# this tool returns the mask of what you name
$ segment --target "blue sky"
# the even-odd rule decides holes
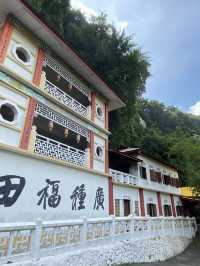
[[[184,111],[189,111],[200,116],[200,58],[199,54],[200,46],[200,0],[118,0],[71,0],[72,7],[81,9],[87,16],[97,14],[101,11],[105,12],[108,16],[109,21],[115,25],[120,31],[123,27],[127,34],[134,34],[134,40],[150,58],[151,62],[151,78],[147,81],[145,97],[158,100],[168,105],[174,105]]]

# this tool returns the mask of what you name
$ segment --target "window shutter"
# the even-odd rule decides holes
[[[147,214],[150,215],[150,204],[147,204]]]
[[[151,181],[155,181],[155,176],[154,178],[155,173],[153,169],[150,169],[150,177]]]

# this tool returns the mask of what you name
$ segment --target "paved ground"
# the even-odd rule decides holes
[[[181,254],[176,257],[171,259],[164,262],[156,263],[135,264],[127,265],[122,265],[125,266],[200,266],[200,235],[198,238],[194,240],[192,244]]]

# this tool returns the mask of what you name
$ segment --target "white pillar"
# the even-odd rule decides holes
[[[120,208],[120,217],[124,217],[124,200],[122,199],[119,200]]]

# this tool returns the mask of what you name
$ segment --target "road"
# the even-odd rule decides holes
[[[200,237],[197,237],[193,242],[183,253],[179,255],[174,258],[168,260],[164,262],[156,263],[152,263],[136,264],[122,265],[125,266],[200,266]]]

